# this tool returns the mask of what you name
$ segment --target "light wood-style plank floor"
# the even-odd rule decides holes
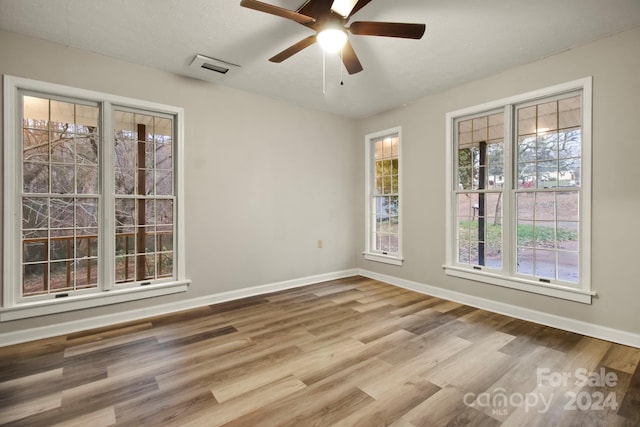
[[[65,425],[98,427],[111,425],[248,426],[558,426],[640,426],[640,350],[511,318],[417,293],[361,277],[353,277],[109,327],[8,347],[0,348],[0,424],[27,426]]]

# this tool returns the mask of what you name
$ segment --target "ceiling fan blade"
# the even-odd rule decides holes
[[[349,74],[355,74],[363,70],[363,67],[360,62],[352,46],[348,40],[342,50],[342,59],[343,63]]]
[[[269,59],[272,62],[279,63],[285,60],[309,46],[316,42],[316,35],[312,35],[305,38],[286,49]]]
[[[298,8],[298,13],[309,16],[313,17],[317,20],[321,17],[326,16],[330,14],[332,3],[333,5],[333,0],[308,0],[299,10]]]
[[[379,36],[403,38],[416,39],[420,39],[424,35],[426,27],[425,24],[401,23],[379,22],[366,22],[355,22],[350,25],[349,29],[352,34],[358,35]]]
[[[241,0],[240,6],[282,17],[289,19],[304,25],[315,23],[315,19],[311,17],[298,12],[293,11],[283,8],[255,0]]]

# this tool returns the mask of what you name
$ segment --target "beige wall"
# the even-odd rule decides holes
[[[636,273],[640,207],[637,164],[640,154],[637,129],[640,88],[640,28],[413,102],[408,106],[358,122],[308,110],[268,98],[178,76],[51,43],[0,31],[0,73],[35,79],[185,107],[186,196],[186,236],[188,276],[194,281],[187,293],[136,302],[0,324],[0,334],[93,316],[113,313],[289,279],[359,267],[376,272],[609,327],[640,333],[640,283]],[[599,293],[590,306],[444,276],[445,218],[445,116],[447,112],[591,75],[594,79],[593,147],[593,289]],[[397,267],[362,260],[364,229],[364,134],[402,125],[404,166],[405,265]],[[324,239],[325,249],[317,249],[316,240]]]
[[[45,81],[183,107],[185,111],[186,227],[187,272],[193,283],[187,293],[124,304],[0,324],[1,333],[187,299],[221,292],[352,268],[355,264],[354,224],[356,207],[353,202],[355,174],[354,166],[360,162],[355,144],[357,127],[353,121],[324,113],[315,112],[276,100],[135,65],[110,58],[7,32],[0,32],[0,73]],[[324,249],[317,249],[317,239],[324,240]]]
[[[640,334],[640,280],[638,275],[640,231],[640,181],[638,177],[638,160],[640,156],[640,142],[638,135],[640,84],[640,28],[569,51],[419,100],[406,107],[363,120],[359,128],[362,135],[395,126],[402,126],[404,165],[403,175],[404,195],[404,267],[395,267],[358,259],[358,266],[372,271],[514,305]],[[592,287],[598,294],[591,306],[445,276],[442,267],[445,257],[445,116],[448,112],[580,78],[593,75]],[[363,249],[364,225],[362,217],[357,227],[359,250]],[[362,188],[364,173],[361,165],[358,187]],[[364,195],[361,191],[357,203],[364,207]],[[364,142],[360,142],[359,153],[363,158]]]

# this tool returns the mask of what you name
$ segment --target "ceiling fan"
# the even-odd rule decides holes
[[[386,22],[358,21],[346,26],[349,20],[355,13],[368,4],[372,0],[309,0],[296,11],[294,11],[255,0],[241,0],[241,6],[289,19],[316,31],[316,35],[310,35],[272,57],[269,61],[279,63],[317,42],[327,51],[342,52],[342,61],[349,74],[354,74],[364,70],[353,48],[348,39],[347,32],[355,35],[378,36],[413,39],[421,39],[425,31],[425,24]]]

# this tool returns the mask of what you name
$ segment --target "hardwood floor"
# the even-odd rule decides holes
[[[466,426],[640,426],[640,350],[511,318],[413,292],[361,277],[353,277],[80,333],[0,348],[0,424],[27,426],[71,425],[96,427],[112,425],[249,426]]]

